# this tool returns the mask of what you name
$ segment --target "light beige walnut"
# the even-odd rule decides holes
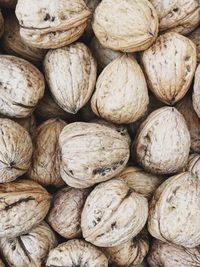
[[[39,183],[43,185],[49,185],[60,186],[64,185],[64,181],[62,179],[60,175],[60,151],[58,142],[60,133],[67,123],[59,119],[50,119],[41,124],[36,130],[34,141],[34,150],[32,158],[32,163],[28,173],[30,178]]]
[[[194,44],[190,39],[183,36],[174,32],[170,32],[162,35],[158,37],[155,43],[148,49],[141,54],[141,62],[142,62],[149,86],[149,88],[156,96],[159,100],[167,104],[172,105],[176,102],[183,98],[186,93],[189,89],[195,72],[196,66],[196,48]]]
[[[192,173],[188,172],[184,172],[174,176],[166,180],[156,191],[151,202],[150,207],[148,222],[148,229],[151,235],[158,239],[162,241],[171,243],[179,245],[190,248],[200,245],[200,226],[199,222],[200,218],[200,181]]]
[[[45,76],[51,92],[55,100],[61,108],[70,113],[74,114],[86,104],[90,98],[93,92],[96,81],[96,62],[87,46],[82,43],[76,43],[69,46],[61,48],[54,50],[50,50],[47,54],[44,61],[44,66]]]
[[[200,27],[198,27],[198,28],[193,31],[193,32],[188,35],[188,38],[192,40],[196,46],[197,52],[197,62],[200,63]]]
[[[193,102],[193,105],[194,109],[200,119],[200,64],[199,64],[196,70],[195,75],[194,81],[193,94],[192,98]]]
[[[21,180],[10,183],[5,183],[0,185],[0,238],[4,237],[8,238],[12,238],[20,235],[25,234],[30,231],[33,227],[37,226],[45,217],[49,209],[50,205],[51,197],[47,191],[41,186],[35,182],[28,180]]]
[[[0,37],[3,35],[4,31],[4,20],[1,10],[0,11]]]
[[[59,143],[61,151],[61,176],[66,183],[72,187],[79,188],[84,188],[89,187],[97,183],[110,179],[122,171],[128,161],[130,152],[129,151],[129,139],[127,138],[127,134],[117,128],[112,127],[95,123],[76,122],[68,125],[62,131],[59,139]]]
[[[105,68],[98,78],[96,85],[96,89],[92,97],[91,102],[91,106],[94,113],[103,118],[114,123],[123,124],[128,124],[133,122],[137,120],[142,117],[147,109],[148,101],[149,103],[148,92],[146,82],[144,75],[139,65],[133,56],[124,54],[113,61]]]
[[[0,7],[11,8],[15,8],[16,4],[17,4],[17,0],[0,0]]]
[[[112,179],[96,186],[87,198],[82,212],[81,225],[83,236],[88,242],[100,247],[112,247],[121,245],[137,235],[143,228],[146,222],[148,214],[148,203],[146,198],[130,189],[123,179]]]
[[[48,255],[49,251],[57,245],[57,241],[55,235],[49,226],[44,222],[43,222],[24,235],[22,235],[15,238],[4,238],[0,239],[0,249],[3,256],[5,260],[10,266],[15,267],[42,267]]]
[[[74,239],[67,242],[63,243],[59,245],[54,249],[51,250],[48,257],[46,264],[46,267],[53,267],[51,266],[58,267],[64,266],[71,267],[77,266],[82,267],[107,267],[108,265],[108,261],[106,257],[99,249],[92,245],[82,240]]]
[[[132,52],[144,50],[148,48],[155,40],[157,36],[158,30],[158,18],[155,10],[153,6],[149,1],[145,0],[102,0],[100,4],[97,7],[94,13],[93,25],[93,29],[96,36],[102,45],[108,48],[115,50],[119,50],[125,52]]]
[[[186,169],[192,173],[200,180],[200,155],[198,154],[192,154],[189,156],[188,163]]]
[[[76,238],[80,237],[81,233],[81,215],[84,204],[89,192],[87,189],[76,189],[68,187],[66,187],[57,192],[54,198],[52,207],[50,210],[48,217],[48,221],[52,228],[58,233],[62,236],[68,239]]]

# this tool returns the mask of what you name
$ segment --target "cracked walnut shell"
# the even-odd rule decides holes
[[[193,105],[194,109],[200,119],[200,64],[199,64],[196,70],[195,75],[194,81],[193,94],[192,98],[193,102]]]

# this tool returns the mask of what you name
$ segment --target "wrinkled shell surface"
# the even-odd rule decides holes
[[[200,63],[200,27],[197,28],[197,29],[193,31],[189,36],[188,34],[188,38],[189,38],[193,41],[196,46],[197,52],[197,62]]]
[[[128,162],[129,156],[129,141],[127,138],[127,134],[117,128],[113,128],[109,126],[93,123],[75,122],[77,123],[72,123],[66,126],[61,133],[59,140],[59,146],[60,144],[62,162],[61,163],[61,176],[66,183],[71,186],[77,188],[84,188],[89,187],[95,184],[109,179],[121,172]]]
[[[187,170],[191,172],[200,180],[200,155],[196,154],[191,154],[189,157],[188,163],[187,166]]]
[[[155,43],[148,49],[142,53],[141,58],[142,64],[143,64],[150,90],[154,93],[159,100],[167,104],[173,105],[173,104],[181,99],[185,95],[188,90],[190,86],[195,72],[196,66],[196,48],[193,42],[189,39],[179,34],[173,32],[169,32],[158,37]]]
[[[194,82],[193,96],[192,100],[193,98],[193,106],[199,118],[200,118],[200,64],[199,64],[196,70]]]
[[[141,125],[139,129],[134,143],[133,148],[137,161],[143,168],[152,173],[159,174],[167,174],[174,173],[179,171],[186,165],[188,158],[190,147],[190,135],[185,121],[183,117],[175,108],[167,107],[163,107],[151,113],[147,118]]]

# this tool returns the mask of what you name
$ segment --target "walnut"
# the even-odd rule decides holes
[[[33,114],[29,117],[25,118],[14,118],[13,120],[19,124],[27,130],[32,138],[34,137],[36,128],[36,120],[34,115]]]
[[[192,154],[189,156],[188,163],[186,169],[191,172],[200,180],[200,155],[196,154]]]
[[[189,40],[190,39],[195,43],[197,51],[197,62],[200,63],[200,27],[198,27],[198,28],[188,35]]]
[[[0,11],[0,37],[3,35],[4,31],[4,20],[1,10]],[[0,0],[0,4],[1,2],[1,0]]]
[[[71,186],[77,188],[84,188],[89,187],[95,184],[109,179],[121,172],[128,162],[129,156],[129,140],[127,137],[127,133],[116,128],[96,123],[75,122],[68,125],[62,130],[59,140],[62,160],[61,165],[61,176],[66,183]]]
[[[75,239],[66,242],[59,245],[54,249],[51,250],[48,257],[46,265],[46,267],[53,267],[51,266],[59,267],[63,266],[72,267],[76,266],[83,267],[107,267],[108,265],[108,261],[104,254],[97,248],[94,246],[82,240]]]
[[[190,87],[195,72],[196,66],[196,48],[193,42],[189,39],[179,34],[173,32],[169,32],[162,35],[158,37],[155,43],[148,49],[141,54],[141,59],[147,79],[149,85],[149,89],[154,93],[159,100],[167,104],[172,105],[176,102],[180,100],[186,93]]]
[[[5,183],[0,185],[0,238],[4,237],[8,238],[12,238],[26,233],[30,231],[34,227],[38,225],[45,217],[48,211],[50,206],[50,202],[51,198],[47,191],[41,186],[34,182],[29,180],[21,180],[10,183]]]
[[[0,0],[0,7],[11,8],[15,8],[16,4],[17,4],[17,0]]]
[[[199,64],[196,70],[194,82],[193,97],[192,95],[193,105],[194,109],[200,119],[200,64]]]
[[[13,267],[25,267],[29,266],[34,267],[41,267],[48,255],[49,251],[57,245],[57,241],[55,235],[49,226],[44,222],[42,222],[28,233],[24,235],[19,236],[15,238],[4,238],[0,239],[0,249],[6,262]]]
[[[90,98],[95,86],[96,78],[96,63],[90,51],[87,46],[82,43],[76,43],[69,46],[54,50],[50,50],[45,57],[44,66],[45,75],[51,92],[55,100],[61,108],[70,113],[74,114],[86,104]]]
[[[121,179],[112,179],[96,186],[87,198],[82,212],[81,225],[83,236],[88,242],[100,247],[112,247],[120,245],[126,242],[137,235],[143,228],[146,222],[148,214],[148,203],[146,198],[135,192],[130,190],[126,183]]]
[[[173,107],[163,107],[151,113],[147,118],[141,125],[138,131],[137,135],[133,144],[132,149],[137,161],[145,170],[155,174],[166,174],[175,173],[179,171],[186,165],[188,158],[190,147],[190,135],[185,121],[182,115]]]
[[[52,228],[58,233],[62,236],[68,239],[80,237],[81,233],[81,215],[84,204],[87,196],[88,196],[89,192],[87,189],[76,189],[68,187],[65,187],[56,193],[56,194],[54,198],[52,209],[51,207],[48,217],[48,221]]]

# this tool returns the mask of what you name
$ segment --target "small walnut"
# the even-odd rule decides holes
[[[100,4],[97,7],[94,13],[93,25],[93,29],[96,36],[102,45],[108,48],[115,50],[119,50],[125,52],[131,52],[144,50],[148,48],[155,40],[157,36],[158,30],[158,18],[155,10],[153,6],[149,1],[145,0],[131,0],[133,1],[125,0],[102,0]]]
[[[126,242],[137,235],[143,228],[146,222],[148,214],[148,203],[146,198],[139,194],[131,191],[123,179],[114,179],[97,185],[90,194],[87,199],[84,206],[81,219],[81,225],[83,236],[88,242],[100,247],[112,247],[120,245]]]
[[[41,222],[38,226],[34,228],[28,233],[17,237],[12,239],[10,238],[4,238],[0,239],[0,249],[3,256],[5,260],[10,266],[15,267],[25,267],[29,266],[34,267],[42,267],[45,261],[50,250],[57,245],[57,241],[55,235],[49,226],[45,222]]]
[[[137,135],[133,144],[132,149],[137,161],[143,168],[151,173],[158,174],[166,174],[175,173],[181,170],[186,164],[188,159],[191,142],[190,141],[190,135],[185,121],[183,117],[175,108],[171,107],[163,107],[151,113],[147,118],[141,125],[138,131]]]
[[[0,37],[3,35],[4,31],[4,20],[1,10],[0,11]],[[1,1],[2,0],[0,0],[0,1]]]
[[[17,0],[0,0],[0,7],[11,8],[15,8],[16,4],[17,4]]]
[[[192,173],[200,180],[200,155],[196,154],[191,154],[189,157],[187,167],[186,169]]]
[[[190,39],[195,43],[197,51],[197,62],[200,63],[200,27],[197,28],[197,29],[192,32],[192,33],[188,35],[189,40]]]
[[[54,267],[52,266],[59,267],[63,266],[72,267],[78,266],[81,267],[107,267],[108,265],[108,261],[104,254],[98,249],[94,246],[82,240],[74,239],[59,245],[54,249],[51,250],[48,257],[46,264],[46,267]]]
[[[147,87],[144,75],[139,65],[132,55],[124,55],[119,57],[110,63],[103,71],[100,75],[97,81],[96,88],[91,100],[91,106],[94,113],[100,116],[109,121],[120,124],[128,124],[133,122],[137,120],[143,116],[146,110],[149,100]]]
[[[34,227],[38,225],[45,217],[48,211],[50,206],[50,202],[51,198],[47,191],[41,186],[34,182],[29,180],[18,180],[20,181],[9,183],[1,184],[0,187],[0,238],[4,237],[8,238],[12,238],[26,233],[30,231]]]
[[[74,114],[86,104],[90,98],[94,89],[95,84],[96,80],[96,63],[90,51],[87,46],[82,43],[76,43],[69,46],[54,50],[50,50],[45,57],[44,66],[45,75],[51,92],[55,100],[61,108],[70,113]]]
[[[167,104],[172,105],[176,102],[180,100],[186,93],[190,87],[195,72],[196,66],[196,48],[193,42],[189,39],[179,34],[173,32],[169,32],[158,37],[155,43],[148,49],[141,54],[141,59],[147,79],[149,85],[149,89],[154,93],[159,100]]]
[[[128,162],[130,152],[129,151],[129,140],[126,132],[120,130],[116,127],[94,123],[75,122],[77,123],[72,123],[66,126],[61,133],[59,140],[59,146],[60,144],[62,162],[61,163],[61,176],[66,183],[72,187],[79,188],[84,188],[89,187],[95,184],[109,179],[121,172]]]
[[[196,70],[194,82],[193,97],[192,95],[193,105],[194,109],[200,119],[200,64],[199,64]]]
[[[81,233],[81,215],[84,204],[89,192],[87,189],[76,189],[68,187],[66,187],[57,192],[54,198],[52,209],[51,207],[48,217],[48,221],[52,228],[58,233],[62,236],[68,239],[80,237]]]
[[[34,137],[36,128],[36,120],[34,115],[32,114],[30,117],[18,119],[19,118],[14,118],[13,120],[19,124],[27,130],[27,133],[28,131],[32,139]]]

